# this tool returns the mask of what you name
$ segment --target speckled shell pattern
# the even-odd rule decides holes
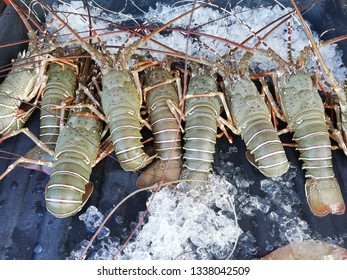
[[[155,148],[158,154],[158,158],[164,161],[171,160],[176,160],[182,158],[181,136],[181,132],[178,123],[170,109],[166,101],[169,100],[179,108],[179,99],[177,89],[173,83],[169,83],[154,88],[147,92],[147,96],[146,105],[148,109],[149,117],[149,121],[151,125],[154,141]],[[152,86],[166,81],[173,78],[173,75],[167,70],[161,67],[154,67],[146,71],[145,76],[145,82],[144,87]]]
[[[292,74],[286,74],[280,78],[279,83],[281,106],[283,110],[290,129],[294,132],[293,139],[298,143],[297,150],[300,151],[300,159],[304,161],[303,168],[307,170],[305,176],[308,178],[330,178],[334,177],[332,162],[331,145],[329,134],[325,121],[324,108],[322,101],[317,91],[313,86],[313,83],[309,75],[302,70]]]
[[[21,119],[17,117],[17,111],[21,103],[21,100],[28,102],[33,98],[32,94],[32,90],[36,81],[37,77],[36,70],[33,66],[19,66],[24,62],[13,62],[13,69],[7,75],[0,87],[0,134],[7,134],[11,132],[19,129],[22,127],[29,116],[29,114]],[[20,54],[18,59],[23,58]]]
[[[256,167],[265,175],[271,177],[276,177],[285,173],[289,169],[289,164],[284,149],[271,121],[269,110],[260,95],[254,83],[249,78],[241,78],[231,84],[231,86],[226,88],[227,101],[235,124],[242,138],[245,142],[247,148],[254,157]]]
[[[111,69],[108,73],[103,76],[103,88],[102,105],[109,127],[116,155],[122,168],[126,171],[133,171],[138,170],[150,163],[149,156],[143,151],[142,136],[140,132],[141,128],[140,121],[142,119],[140,115],[141,103],[142,98],[140,97],[136,87],[130,70],[120,71],[116,69]]]

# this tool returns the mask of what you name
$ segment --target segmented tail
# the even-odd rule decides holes
[[[206,181],[209,174],[212,170],[212,165],[214,158],[217,131],[216,116],[216,112],[212,106],[206,102],[201,102],[204,100],[200,100],[199,105],[192,109],[194,110],[194,115],[186,118],[186,122],[184,140],[185,141],[184,148],[185,152],[183,157],[184,159],[184,170],[181,179],[190,180],[198,179]]]
[[[185,106],[185,115],[186,119],[184,140],[185,140],[184,148],[185,152],[184,157],[184,169],[180,179],[191,180],[194,184],[194,180],[207,181],[209,173],[212,171],[212,165],[214,158],[217,129],[217,118],[219,117],[221,110],[221,103],[218,98],[218,96],[210,97],[206,96],[186,99]],[[191,78],[188,88],[187,96],[201,94],[216,93],[218,90],[215,77],[206,73],[194,76]]]
[[[46,207],[48,211],[58,218],[64,218],[76,214],[84,205],[91,194],[93,189],[92,185],[89,181],[93,165],[94,165],[100,144],[100,140],[102,127],[102,122],[94,117],[79,115],[74,115],[69,118],[68,124],[62,130],[58,138],[55,153],[55,160],[52,173],[49,181],[46,187]]]
[[[116,155],[122,168],[126,171],[136,171],[148,165],[153,159],[143,151],[143,145],[141,141],[142,137],[140,133],[141,127],[140,121],[142,120],[140,115],[141,101],[143,99],[138,96],[138,92],[132,78],[130,71],[126,71],[110,70],[103,78],[103,87],[102,106],[110,128],[110,131]]]
[[[278,136],[271,122],[269,111],[265,103],[261,98],[256,87],[252,81],[246,78],[242,78],[234,82],[227,93],[230,109],[237,128],[246,144],[249,151],[248,158],[250,162],[262,172],[265,176],[276,177],[285,173],[289,169],[289,164],[284,149]]]
[[[247,154],[248,160],[266,176],[273,177],[278,177],[285,173],[289,169],[289,164],[281,142],[271,123],[268,118],[253,119],[243,130],[241,127],[241,135],[250,154]]]
[[[170,101],[174,106],[178,107],[179,99],[177,90],[173,84],[174,80],[170,72],[160,67],[154,67],[146,72],[145,77],[145,87],[152,87],[147,93],[146,104],[148,108],[149,119],[152,129],[155,149],[158,155],[155,163],[145,170],[137,180],[138,187],[147,187],[159,182],[169,182],[178,180],[181,172],[182,151],[180,126],[176,118],[170,109],[169,105]]]
[[[293,139],[298,143],[297,149],[301,154],[300,159],[304,161],[303,167],[306,171],[305,176],[307,179],[305,187],[308,203],[313,213],[317,216],[323,216],[329,213],[338,214],[344,214],[345,207],[340,188],[334,174],[332,162],[331,144],[327,127],[325,120],[325,113],[323,103],[317,91],[313,86],[311,78],[305,71],[301,70],[294,74],[287,74],[280,78],[280,92],[281,106],[287,119],[288,125],[294,133]]]
[[[63,70],[62,66],[54,63],[52,63],[49,68],[47,72],[48,79],[47,84],[44,89],[42,96],[40,122],[40,140],[47,145],[54,147],[58,138],[61,120],[60,117],[60,110],[52,109],[50,107],[61,105],[63,101],[74,96],[75,89],[77,80],[75,70],[72,66],[65,65]]]
[[[51,109],[52,106],[57,106],[61,105],[63,101],[74,96],[75,89],[77,80],[75,71],[73,67],[66,64],[63,69],[61,65],[53,63],[50,66],[47,72],[48,80],[43,92],[41,100],[40,131],[39,139],[50,149],[54,150],[58,138],[60,127],[60,123],[65,120],[60,120],[61,110]],[[25,158],[40,161],[53,161],[53,157],[39,146],[34,146],[25,156]],[[51,175],[52,171],[50,167],[43,165],[23,162],[18,165],[31,169],[39,170]]]
[[[299,159],[304,161],[303,167],[306,171],[305,176],[307,179],[305,187],[308,203],[313,213],[318,216],[324,216],[330,213],[335,214],[343,214],[345,210],[345,206],[339,185],[335,177],[333,169],[331,148],[331,144],[325,122],[318,111],[315,115],[313,111],[310,116],[306,116],[302,123],[297,126],[292,140],[298,141],[298,145],[297,149],[301,154]]]

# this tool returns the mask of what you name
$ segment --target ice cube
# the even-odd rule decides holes
[[[91,206],[87,208],[86,212],[82,214],[79,216],[79,220],[83,221],[85,223],[87,230],[91,232],[95,232],[96,230],[101,224],[104,218],[104,215],[100,212],[98,210],[95,206]]]

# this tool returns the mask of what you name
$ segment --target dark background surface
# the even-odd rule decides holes
[[[0,182],[0,259],[65,259],[74,247],[84,239],[90,238],[91,234],[87,232],[83,223],[78,219],[78,215],[72,218],[58,219],[54,217],[45,210],[44,189],[49,177],[41,172],[27,170],[19,166]],[[136,189],[135,182],[138,174],[122,171],[116,161],[111,158],[107,158],[94,167],[91,179],[95,187],[93,194],[86,206],[95,205],[102,213],[106,213],[125,196]],[[339,236],[340,244],[347,249],[347,214],[340,216],[329,215],[322,218],[315,217],[310,212],[307,205],[304,190],[304,177],[298,157],[298,153],[293,148],[285,148],[288,158],[292,164],[298,167],[298,175],[294,178],[296,191],[301,200],[298,215],[309,224],[312,231],[319,232],[319,236],[326,240],[333,236]],[[324,40],[347,33],[347,14],[341,1],[335,0],[318,1],[305,16],[312,24],[312,29],[320,33],[328,29],[336,28],[323,36]],[[241,226],[244,231],[250,231],[255,238],[256,253],[252,256],[246,255],[240,250],[236,251],[234,257],[239,259],[258,258],[269,252],[266,248],[269,240],[267,221],[261,213],[243,220]],[[0,9],[1,14],[0,21],[0,43],[6,43],[19,41],[26,37],[26,31],[18,18],[10,7],[4,10],[5,6],[1,2]],[[107,224],[111,231],[111,236],[119,236],[124,235],[123,228],[136,219],[139,210],[144,210],[147,194],[143,193],[130,200],[118,210],[117,215],[125,218],[120,226],[113,220]],[[245,169],[245,175],[256,182],[249,191],[253,194],[264,196],[259,186],[259,181],[265,178],[253,167],[248,163],[244,155],[245,146],[239,137],[235,137],[235,144],[239,151],[239,157],[232,157],[228,160]],[[345,201],[347,201],[347,159],[341,151],[333,151],[336,176],[340,183]],[[0,150],[23,155],[35,144],[24,135],[20,135],[1,144]],[[0,48],[0,67],[8,64],[24,46],[20,45],[7,48]],[[229,145],[224,137],[217,141],[215,166],[217,173],[221,163],[219,158],[220,152],[228,151]],[[27,126],[33,133],[38,134],[38,125],[39,111],[37,110],[28,121]],[[97,1],[105,7],[117,11],[123,8],[125,1]],[[0,158],[0,172],[3,172],[12,161]],[[245,1],[241,4],[254,6],[253,3],[257,3],[273,5],[273,1]],[[347,63],[347,42],[342,42],[338,44],[344,51],[344,62]],[[135,1],[138,6],[145,10],[148,9],[148,1]],[[139,13],[135,8],[123,12]],[[225,5],[226,1],[215,1],[215,3]],[[289,1],[279,1],[289,6]],[[54,1],[44,1],[49,4]],[[277,236],[273,236],[274,243]],[[305,3],[310,1],[299,1]]]

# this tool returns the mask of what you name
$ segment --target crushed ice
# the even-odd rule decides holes
[[[232,9],[228,10],[214,5],[214,7],[204,7],[194,11],[191,27],[202,33],[211,34],[217,37],[240,43],[246,38],[251,36],[262,27],[292,10],[278,6],[264,7],[260,6],[255,9],[251,9],[237,5]],[[222,55],[229,52],[230,46],[217,40],[200,35],[198,40],[191,35],[188,50],[188,55],[218,59]],[[154,9],[150,7],[148,12],[144,14],[142,18],[132,20],[139,25],[138,21],[150,23],[156,27],[191,9],[191,4],[171,7],[167,4],[158,2]],[[89,15],[82,1],[72,1],[68,3],[59,3],[53,7],[62,18],[67,17],[69,25],[75,30],[84,31],[86,36],[89,31],[89,22],[77,16],[68,16],[70,12]],[[132,18],[131,15],[117,14],[110,14],[97,7],[90,5],[90,13],[96,17],[92,19],[93,30],[116,30],[112,23],[121,23]],[[338,81],[343,82],[347,72],[342,60],[342,54],[334,44],[320,48],[321,53],[327,65],[333,72]],[[282,24],[263,41],[283,58],[287,61],[287,52],[288,28],[286,24]],[[298,57],[302,49],[309,44],[308,40],[301,26],[296,20],[292,20],[291,44],[294,60]],[[164,35],[158,34],[152,38],[178,51],[186,52],[186,36],[179,32],[171,32]],[[107,46],[119,46],[121,41],[130,44],[136,40],[136,36],[131,36],[126,31],[101,37]],[[250,67],[254,70],[258,69],[267,70],[272,69],[276,64],[271,63],[267,57],[255,56],[251,61]],[[48,15],[49,29],[52,32],[59,30],[62,40],[74,39],[68,30]],[[171,26],[187,30],[190,17],[186,16],[176,22]],[[311,71],[318,66],[312,55],[308,67]],[[246,45],[252,47],[260,41],[253,37]],[[148,46],[154,49],[162,50],[157,44],[149,42]],[[152,52],[153,57],[161,59],[165,56]],[[313,31],[313,36],[316,41],[320,41],[318,34]],[[118,47],[108,49],[113,53],[117,52]],[[240,59],[240,54],[236,54],[236,58]],[[267,48],[262,44],[260,48]],[[242,23],[246,22],[249,28]],[[264,36],[265,32],[258,35]]]
[[[233,195],[236,191],[234,186],[219,177],[215,176],[212,180],[213,184],[206,188],[193,187],[183,183],[179,185],[174,189],[166,188],[155,194],[148,200],[150,203],[147,223],[143,225],[135,240],[126,246],[120,258],[125,259],[137,259],[141,258],[162,259],[189,259],[193,257],[195,259],[222,259],[227,258],[232,251],[235,243],[241,231],[238,227],[234,214],[232,203],[233,203]],[[184,191],[180,190],[183,184]]]
[[[294,189],[294,183],[293,179],[296,175],[296,168],[291,167],[286,175],[275,179],[265,179],[260,182],[261,190],[265,193],[264,197],[250,194],[250,190],[253,186],[254,182],[243,175],[246,173],[242,167],[229,173],[223,159],[221,164],[217,171],[227,176],[212,175],[210,179],[212,183],[209,187],[193,187],[186,183],[182,183],[172,189],[166,188],[148,198],[147,205],[149,210],[144,221],[142,217],[146,212],[139,213],[139,219],[143,221],[133,237],[120,253],[121,243],[120,239],[115,238],[113,243],[110,237],[96,242],[88,255],[88,259],[111,259],[115,257],[119,259],[221,259],[229,258],[234,259],[253,259],[259,250],[256,238],[250,230],[244,230],[239,224],[250,219],[255,229],[258,225],[255,216],[260,217],[268,224],[268,239],[265,240],[266,250],[270,251],[280,246],[290,243],[296,243],[311,238],[311,231],[306,222],[301,218],[297,206],[302,203]],[[77,248],[70,257],[77,255],[83,249]],[[134,222],[131,229],[136,228]]]
[[[84,213],[79,216],[79,220],[83,221],[85,223],[86,227],[87,230],[93,233],[97,230],[103,221],[104,219],[104,215],[100,212],[98,210],[95,206],[92,206],[88,207],[85,213]],[[108,228],[104,226],[98,234],[97,239],[102,239],[108,236],[110,232]]]

